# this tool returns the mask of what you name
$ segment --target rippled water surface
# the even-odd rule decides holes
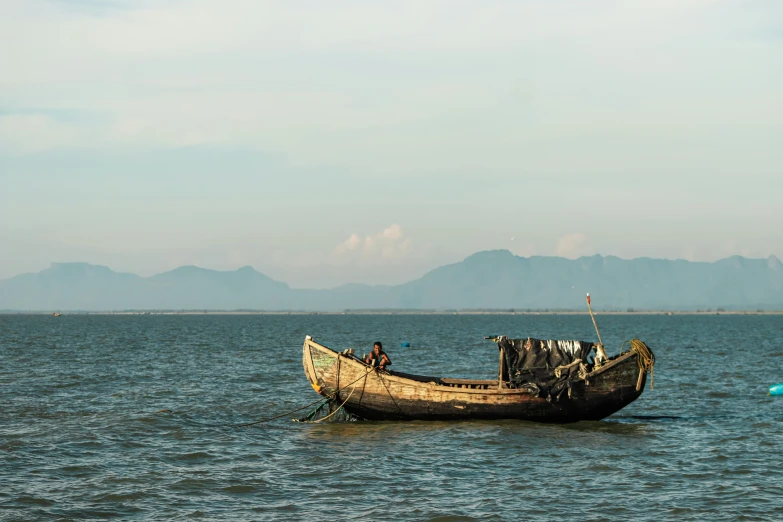
[[[433,315],[61,316],[0,315],[0,520],[94,519],[375,520],[480,520],[783,519],[783,397],[767,397],[768,385],[783,381],[783,316],[727,315],[701,316],[599,316],[599,326],[611,356],[626,338],[641,337],[656,353],[655,386],[630,406],[604,421],[561,425],[544,425],[520,421],[295,423],[288,417],[246,429],[228,427],[292,410],[318,398],[302,374],[301,345],[306,333],[332,348],[354,347],[359,354],[369,351],[373,340],[382,340],[398,371],[491,379],[497,373],[497,348],[481,338],[491,333],[520,337],[595,339],[589,317],[566,315]]]

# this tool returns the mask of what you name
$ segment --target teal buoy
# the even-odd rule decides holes
[[[410,347],[410,343],[408,342],[402,342],[401,345],[401,347]]]
[[[783,383],[779,384],[775,384],[770,386],[768,395],[772,396],[783,395]]]

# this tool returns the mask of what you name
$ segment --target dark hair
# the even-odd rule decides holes
[[[382,343],[380,341],[376,341],[374,344],[374,346],[377,346],[382,349]]]

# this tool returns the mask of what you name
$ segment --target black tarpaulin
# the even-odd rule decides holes
[[[543,396],[549,399],[559,397],[563,390],[570,388],[572,381],[577,378],[581,363],[586,363],[588,355],[593,347],[593,343],[584,341],[540,340],[531,338],[523,339],[510,339],[503,337],[498,340],[498,346],[504,350],[506,366],[510,384],[514,387],[520,387],[533,383],[541,390]]]

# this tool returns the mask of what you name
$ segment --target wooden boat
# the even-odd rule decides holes
[[[654,361],[653,353],[640,341],[634,340],[631,351],[606,359],[601,345],[592,345],[603,358],[588,364],[579,361],[580,371],[568,381],[567,393],[561,392],[559,397],[546,396],[536,385],[521,385],[510,378],[504,344],[499,342],[500,362],[497,381],[433,377],[381,370],[367,365],[350,351],[337,352],[307,336],[303,346],[303,363],[305,374],[315,390],[358,418],[372,420],[520,419],[542,422],[563,423],[585,420],[600,420],[616,412],[640,396]]]

